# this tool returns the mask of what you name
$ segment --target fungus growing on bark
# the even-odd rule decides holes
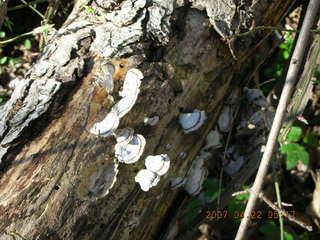
[[[185,133],[190,133],[190,132],[198,130],[203,124],[206,119],[206,116],[205,111],[194,110],[192,113],[184,113],[179,115],[179,122]]]

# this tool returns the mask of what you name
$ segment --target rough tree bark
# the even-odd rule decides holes
[[[0,131],[1,146],[0,151],[1,168],[0,185],[0,239],[130,239],[152,239],[159,236],[160,227],[178,193],[169,189],[170,177],[184,176],[208,132],[215,123],[223,100],[233,87],[239,84],[236,79],[242,68],[255,54],[255,49],[265,37],[265,33],[227,42],[220,39],[259,25],[277,25],[294,2],[289,0],[255,1],[240,4],[232,1],[133,0],[101,1],[78,1],[64,26],[51,37],[41,56],[22,82],[17,86],[10,100],[1,108]],[[114,104],[107,92],[94,84],[106,76],[105,63],[114,65],[115,70],[113,77],[115,89],[111,96],[116,100],[126,73],[131,68],[138,68],[144,75],[138,99],[132,110],[121,119],[119,128],[130,127],[145,137],[147,143],[143,155],[138,163],[131,165],[119,164],[115,185],[109,190],[117,165],[114,155],[115,138],[111,137],[96,137],[87,131],[96,122],[104,118]],[[171,159],[170,169],[157,186],[146,192],[141,191],[133,179],[139,169],[145,168],[143,160],[147,155],[167,153]],[[179,112],[189,112],[195,109],[205,110],[208,118],[201,130],[185,135],[178,124]],[[144,117],[160,116],[159,124],[152,126],[144,126]],[[178,156],[182,151],[188,154],[184,160]],[[86,10],[85,4],[93,6],[94,12]],[[96,182],[102,189],[97,189]],[[97,181],[92,183],[94,177]]]
[[[7,8],[8,0],[0,0],[0,27],[1,27],[6,16]]]

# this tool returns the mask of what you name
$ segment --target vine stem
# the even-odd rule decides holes
[[[240,37],[244,37],[254,33],[258,31],[265,30],[276,31],[283,31],[293,33],[298,33],[302,30],[296,29],[289,29],[281,27],[267,26],[258,26],[246,32],[241,33],[232,35],[230,36],[225,37],[225,39],[230,39]],[[318,29],[309,29],[310,32],[314,34],[319,34],[320,32],[320,30]]]
[[[276,112],[262,159],[257,173],[247,205],[245,210],[244,215],[235,238],[235,240],[242,240],[245,238],[245,234],[250,222],[251,213],[255,206],[263,185],[263,181],[266,175],[277,140],[278,135],[280,130],[285,113],[286,108],[293,91],[300,68],[305,57],[306,50],[308,46],[311,33],[310,30],[314,23],[319,8],[320,2],[319,0],[310,0],[298,39],[295,49],[292,56],[286,78],[285,84],[283,88],[278,106]]]
[[[21,34],[17,36],[6,40],[0,41],[0,45],[5,44],[7,44],[22,38],[27,36],[32,35],[38,34],[49,30],[53,28],[54,25],[52,24],[48,25],[46,25],[35,28],[34,30],[26,33]]]
[[[39,11],[30,4],[24,0],[19,0],[30,8],[36,13],[44,20],[45,20],[45,16]]]

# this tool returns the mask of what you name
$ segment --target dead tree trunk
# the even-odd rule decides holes
[[[107,1],[79,1],[63,27],[52,36],[40,57],[26,77],[16,88],[10,100],[1,108],[0,131],[1,142],[0,153],[1,166],[0,189],[0,239],[152,239],[158,237],[159,227],[178,193],[169,189],[169,178],[184,176],[210,128],[214,125],[224,98],[237,83],[236,76],[241,72],[242,66],[254,56],[256,48],[267,34],[263,33],[231,41],[222,41],[220,38],[248,30],[253,26],[278,24],[294,2],[288,0],[260,1],[238,5],[232,1],[133,0]],[[93,124],[104,118],[120,98],[120,92],[127,71],[133,68],[139,69],[143,74],[139,96],[132,110],[121,119],[118,129],[129,127],[146,138],[146,146],[140,161],[133,165],[119,164],[115,158],[115,138],[111,136],[103,138],[90,133]],[[136,173],[144,167],[145,156],[167,153],[171,160],[170,170],[160,181],[158,185],[144,193],[134,181]],[[207,118],[201,130],[185,135],[178,123],[179,112],[192,112],[195,109],[206,110]],[[107,65],[114,69],[112,76],[115,90],[111,93],[100,87],[98,83],[105,82],[109,73]],[[154,126],[146,126],[143,119],[159,115],[160,121]],[[94,13],[83,5],[93,6]],[[182,151],[188,154],[186,158],[181,158]]]

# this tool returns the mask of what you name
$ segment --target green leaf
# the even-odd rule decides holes
[[[282,153],[287,155],[287,169],[289,170],[295,167],[298,163],[298,161],[300,161],[307,165],[309,162],[309,154],[304,147],[299,144],[295,143],[289,143],[287,144],[282,145],[280,149]]]
[[[5,57],[1,57],[0,60],[0,64],[3,65],[7,62],[8,58],[7,56],[3,56]]]
[[[249,193],[244,193],[246,194],[242,194],[235,197],[236,200],[242,201],[246,201],[248,200],[250,195]],[[245,186],[247,185],[243,186],[243,190],[246,190],[250,188],[250,186]]]
[[[93,13],[94,11],[95,10],[91,7],[86,7],[86,11],[89,13]]]
[[[8,28],[10,31],[11,33],[13,30],[13,28],[12,28],[14,24],[12,21],[7,18],[6,20],[5,18],[3,25],[4,23],[4,26]]]
[[[186,214],[186,218],[189,223],[191,223],[195,217],[196,218],[199,215],[201,206],[202,206],[202,202],[198,199],[194,199],[196,200],[193,200],[187,205],[186,210],[189,212]]]
[[[21,61],[20,60],[19,58],[9,58],[9,64],[10,66],[14,66]]]
[[[298,142],[300,139],[303,133],[303,131],[301,127],[296,126],[292,126],[292,127],[287,137],[287,141],[292,142]]]
[[[281,77],[282,73],[282,70],[277,70],[275,74],[276,77]]]
[[[26,49],[30,50],[32,48],[32,44],[30,38],[29,40],[28,38],[24,40],[24,45]]]
[[[285,43],[281,43],[279,46],[280,49],[284,49],[284,50],[288,49],[288,45]]]
[[[284,239],[287,240],[295,240],[295,239],[290,233],[286,232],[284,232]]]
[[[4,102],[4,99],[2,98],[0,98],[0,103]]]
[[[233,213],[237,211],[238,212],[244,212],[246,205],[246,204],[240,201],[236,200],[233,200],[229,202],[228,207],[228,212]]]
[[[290,53],[287,49],[286,51],[284,51],[282,55],[283,57],[283,59],[288,60],[290,57]]]
[[[304,233],[300,235],[300,238],[304,240],[309,240],[309,236],[308,232],[304,232]]]
[[[191,212],[186,215],[186,219],[188,223],[191,223],[199,214],[199,212],[194,211],[192,212]]]
[[[187,205],[186,210],[190,210],[188,211],[194,210],[201,207],[202,203],[199,199],[195,199],[193,200]]]
[[[0,38],[5,38],[6,37],[6,33],[4,31],[0,31]]]
[[[210,178],[205,181],[203,185],[204,187],[204,194],[209,197],[210,197],[210,200],[213,201],[218,198],[220,192],[220,194],[225,190],[223,189],[219,189],[219,181],[218,179]]]
[[[320,144],[318,136],[313,132],[309,134],[303,138],[303,142],[312,146],[313,146],[317,147],[320,146]]]
[[[278,225],[277,227],[274,221],[271,221],[267,223],[263,225],[262,225],[259,227],[259,231],[264,234],[264,235],[274,239],[275,237],[277,240],[278,236],[279,238],[280,232]]]
[[[290,170],[296,167],[298,163],[298,159],[293,155],[288,155],[287,158],[286,165],[286,169],[289,170]]]

